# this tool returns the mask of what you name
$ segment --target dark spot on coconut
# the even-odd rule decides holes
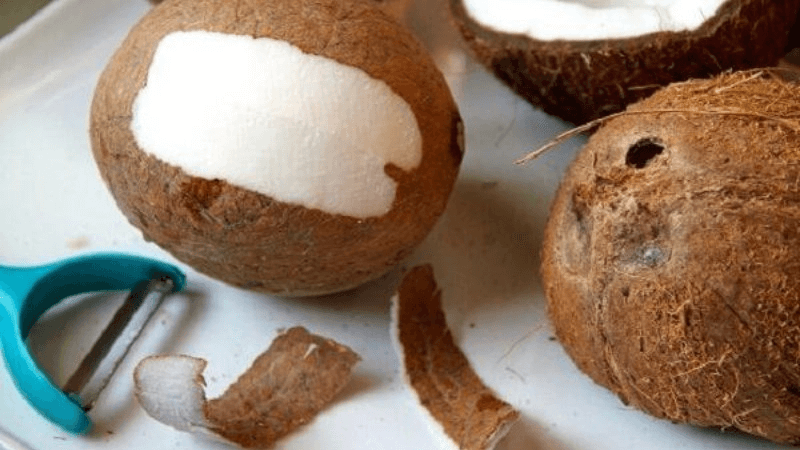
[[[681,310],[680,317],[682,319],[684,328],[687,329],[691,328],[692,325],[694,312],[690,305],[686,304]]]
[[[578,231],[580,236],[588,239],[589,235],[590,225],[590,220],[588,216],[589,213],[588,206],[582,202],[574,201],[573,204],[573,211],[575,215],[575,221],[578,227]]]
[[[655,139],[651,138],[644,138],[646,139],[641,139],[629,147],[626,157],[626,164],[627,166],[639,169],[646,167],[653,159],[664,151],[665,147],[662,143]]]
[[[590,260],[589,256],[591,245],[591,237],[592,225],[589,207],[586,203],[586,200],[577,195],[573,197],[571,212],[573,213],[572,220],[565,221],[566,229],[562,243],[564,250],[562,254],[565,256],[564,264],[573,270],[580,273],[586,273],[589,269]]]
[[[788,393],[796,397],[800,397],[800,386],[794,385],[790,385],[786,387],[787,394]]]

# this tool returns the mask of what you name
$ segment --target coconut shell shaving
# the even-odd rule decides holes
[[[442,306],[442,293],[437,284],[430,264],[412,268],[404,277],[393,301],[393,339],[404,373],[404,377],[419,403],[430,418],[431,431],[443,448],[466,450],[492,450],[520,418],[520,413],[511,405],[497,396],[478,376],[466,356],[456,344],[447,323]]]

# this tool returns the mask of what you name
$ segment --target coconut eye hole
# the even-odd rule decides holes
[[[662,143],[652,138],[643,138],[630,146],[627,152],[625,161],[627,166],[639,169],[646,167],[653,159],[664,151],[665,147]]]

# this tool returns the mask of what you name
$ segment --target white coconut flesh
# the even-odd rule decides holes
[[[319,56],[305,53],[285,41],[203,31],[169,33],[158,45],[148,72],[146,83],[134,100],[131,130],[139,148],[162,161],[183,169],[187,174],[211,180],[220,179],[281,201],[357,218],[379,217],[391,209],[397,190],[397,182],[386,174],[385,167],[390,164],[409,172],[420,164],[422,157],[422,138],[415,116],[408,103],[381,80],[373,78],[362,70]]]
[[[466,11],[471,18],[484,26],[497,31],[526,35],[532,38],[545,41],[562,40],[576,41],[630,38],[661,31],[683,31],[696,29],[715,14],[726,0],[463,0]]]
[[[164,356],[147,358],[141,361],[134,373],[137,398],[147,413],[161,422],[183,431],[192,432],[201,432],[210,426],[206,419],[203,407],[206,401],[202,374],[207,364],[205,360],[187,356]]]

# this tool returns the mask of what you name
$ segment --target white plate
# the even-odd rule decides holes
[[[432,263],[443,291],[446,311],[455,337],[485,382],[522,411],[523,417],[498,448],[502,450],[543,449],[772,449],[781,447],[747,436],[672,424],[624,407],[614,396],[579,373],[551,335],[538,276],[538,250],[549,204],[560,175],[582,140],[575,140],[526,167],[515,166],[512,161],[568,127],[530,107],[450,45],[451,34],[438,35],[426,26],[443,24],[430,2],[425,10],[410,12],[450,82],[464,117],[467,135],[467,155],[449,207],[435,230],[404,267],[423,262]],[[91,414],[96,424],[90,436],[69,436],[35,413],[17,392],[4,366],[0,370],[0,425],[35,449],[227,448],[223,445],[178,432],[148,418],[132,398],[131,368],[146,355],[163,352],[184,353],[206,358],[209,396],[220,394],[269,344],[280,328],[301,325],[353,347],[363,358],[349,387],[315,421],[283,440],[279,449],[434,449],[422,415],[401,380],[389,333],[389,300],[403,267],[357,291],[313,300],[283,300],[231,288],[188,269],[189,293],[171,297],[139,340]],[[80,253],[102,250],[128,251],[174,261],[171,256],[142,240],[141,235],[124,220],[99,177],[90,152],[87,133],[89,105],[97,75],[128,29],[151,7],[145,0],[57,0],[13,33],[0,40],[0,261],[9,264],[33,264]],[[57,382],[64,381],[107,320],[120,296],[99,295],[51,312],[33,330],[30,345]]]

